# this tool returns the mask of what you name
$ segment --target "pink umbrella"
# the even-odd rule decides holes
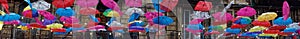
[[[160,8],[163,10],[165,10],[167,12],[171,11],[177,4],[178,2],[178,0],[164,0],[159,4],[161,4]]]
[[[76,3],[78,6],[83,7],[89,7],[96,6],[97,5],[99,1],[97,0],[77,0]]]
[[[125,0],[125,4],[130,7],[141,7],[142,5],[142,0]]]
[[[194,19],[188,23],[191,24],[198,24],[202,22],[203,21],[205,20],[203,19]]]
[[[44,10],[39,10],[38,13],[45,17],[45,19],[51,20],[55,20],[56,17],[52,14],[51,13]]]
[[[84,7],[86,8],[81,8],[79,13],[83,15],[91,15],[98,14],[100,12],[96,9],[91,7]]]
[[[290,12],[290,9],[289,5],[287,1],[284,1],[282,9],[283,17],[285,21],[288,17]]]
[[[101,25],[96,25],[98,26],[95,26],[87,28],[89,30],[94,31],[98,31],[102,29],[105,29],[105,26]]]
[[[62,16],[60,19],[60,21],[67,23],[72,23],[70,24],[74,23],[78,23],[80,21],[74,16],[68,17]]]
[[[221,16],[222,13],[221,12],[217,12],[217,13],[213,14],[213,16],[215,20],[225,20],[225,21],[229,21],[233,19],[233,16],[230,13],[225,13],[224,16]],[[225,17],[224,17],[225,16]]]
[[[247,7],[241,8],[236,14],[240,16],[252,16],[256,14],[256,10],[255,9],[248,6]]]
[[[117,11],[120,15],[124,15],[123,14],[120,9],[118,5],[115,1],[111,0],[101,0],[101,1],[103,4],[104,5],[109,8],[112,8],[110,9]]]

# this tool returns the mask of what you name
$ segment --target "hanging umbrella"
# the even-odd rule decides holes
[[[145,24],[145,22],[141,21],[134,21],[129,23],[128,22],[128,26],[144,26]]]
[[[109,29],[110,27],[112,31],[117,30],[123,30],[125,27],[120,23],[116,21],[114,21],[110,24],[112,25],[109,25]]]
[[[160,6],[163,6],[157,3],[153,3],[153,5],[156,11],[159,12],[167,12],[163,10],[162,10]]]
[[[145,14],[144,15],[147,20],[149,24],[149,25],[153,25],[154,24],[152,19],[159,16],[164,16],[164,14],[159,12],[148,12]]]
[[[194,10],[199,11],[209,11],[212,7],[212,3],[211,2],[203,1],[199,1],[195,7]]]
[[[56,12],[54,12],[60,16],[68,16],[66,17],[74,16],[75,15],[75,11],[70,8],[64,8],[66,9],[62,8],[58,8]]]
[[[233,16],[229,13],[224,14],[226,16],[220,16],[223,14],[221,12],[216,12],[218,13],[213,14],[214,19],[216,20],[220,20],[229,21],[233,19]]]
[[[53,0],[52,3],[55,7],[60,8],[64,8],[72,6],[75,0]]]
[[[47,25],[47,29],[48,28],[54,29],[63,28],[63,25],[58,23],[52,23],[54,24]]]
[[[93,21],[89,21],[86,26],[87,27],[93,27],[99,24]]]
[[[290,9],[289,5],[287,1],[284,1],[282,9],[282,11],[283,15],[282,13],[284,20],[287,20],[289,16],[290,10]]]
[[[233,23],[238,24],[250,24],[252,21],[252,19],[248,17],[244,17],[238,16],[237,18],[233,19]]]
[[[22,17],[21,16],[15,13],[11,13],[9,14],[5,14],[2,19],[3,21],[7,21],[18,20]]]
[[[232,24],[230,28],[234,29],[239,28],[245,28],[247,26],[243,26],[239,24],[233,24],[233,26]]]
[[[203,19],[194,19],[190,21],[189,24],[199,24],[203,21],[205,20]]]
[[[267,29],[271,30],[281,30],[286,29],[286,26],[272,26]]]
[[[257,32],[267,29],[266,27],[256,26],[255,26],[251,28],[250,29],[248,32]]]
[[[277,34],[281,31],[277,30],[264,30],[263,33],[266,34]]]
[[[51,20],[55,20],[56,18],[54,15],[47,11],[43,10],[39,10],[38,13],[42,15],[45,19]]]
[[[131,15],[134,13],[137,13],[141,15],[144,15],[145,13],[145,12],[141,10],[143,9],[137,8],[128,8],[125,13],[125,14],[130,16]]]
[[[38,23],[31,23],[26,26],[37,28],[46,28],[46,26],[44,26]]]
[[[58,28],[54,29],[51,29],[51,32],[66,32],[66,29],[64,28]]]
[[[274,12],[268,12],[266,13],[261,14],[263,15],[258,16],[257,20],[260,21],[265,21],[274,20],[277,16],[278,15]]]
[[[156,24],[165,25],[169,25],[173,23],[175,21],[171,18],[166,16],[160,16],[152,19],[155,25]]]
[[[255,37],[262,33],[263,32],[247,32],[240,35],[241,36],[246,36]]]
[[[69,28],[65,29],[67,31],[65,32],[53,32],[53,34],[58,35],[67,34],[73,30],[73,28]]]
[[[60,19],[60,21],[67,23],[78,23],[79,22],[79,18],[78,20],[75,16],[68,17],[62,16]]]
[[[113,10],[109,9],[107,9],[107,11],[106,9],[104,13],[103,11],[103,15],[107,17],[119,17],[121,15],[119,13]]]
[[[129,28],[129,32],[145,32],[145,28],[144,28],[140,26],[130,26]]]
[[[125,0],[125,4],[130,7],[142,7],[142,0]]]
[[[238,11],[237,12],[236,14],[239,16],[252,16],[256,14],[256,10],[255,9],[250,7],[251,6],[247,6],[247,7],[242,8]]]
[[[43,19],[42,23],[43,21],[43,25],[47,25],[51,24],[55,22],[55,20],[53,20]]]
[[[211,16],[207,13],[209,12],[204,12],[196,11],[191,15],[193,19],[209,19]]]
[[[97,9],[90,7],[84,7],[86,8],[81,8],[79,13],[83,15],[94,15],[100,13]]]
[[[290,24],[286,27],[290,28],[294,28],[299,29],[300,25],[299,27],[299,23],[293,23],[291,24]]]
[[[260,34],[257,36],[268,36],[277,37],[279,35],[277,34],[268,34],[262,33],[264,34]]]
[[[11,21],[4,21],[4,24],[13,25],[19,25],[21,23],[20,20],[13,20]]]
[[[240,29],[236,29],[228,28],[224,31],[228,33],[237,34],[241,32],[241,30]]]
[[[187,31],[192,33],[195,34],[202,32],[203,28],[204,28],[202,24],[190,24],[187,26],[188,27],[184,29],[187,30]]]
[[[99,23],[101,21],[97,19],[94,15],[90,15],[90,17],[92,20],[93,21],[97,23]]]
[[[279,35],[284,36],[288,36],[293,35],[294,32],[280,32]]]
[[[268,27],[272,26],[270,22],[268,21],[260,21],[256,20],[251,23],[252,24],[255,26],[261,26]]]
[[[0,2],[2,6],[6,11],[6,13],[10,14],[9,13],[11,12],[7,9],[9,8],[8,1],[6,0],[0,0]]]
[[[27,18],[35,18],[39,16],[39,14],[37,13],[32,13],[32,10],[27,10],[23,12],[22,11],[22,15]]]
[[[123,15],[123,14],[120,9],[118,5],[115,1],[111,0],[101,0],[102,3],[107,7],[117,12],[121,15]]]
[[[273,21],[274,23],[274,24],[278,25],[282,25],[283,26],[288,25],[293,23],[293,21],[290,16],[287,20],[283,20],[285,19],[282,17],[280,17],[278,18]]]
[[[164,0],[159,4],[161,5],[160,8],[165,11],[168,12],[172,10],[173,10],[173,8],[177,6],[178,0]]]
[[[50,9],[51,4],[50,4],[43,0],[38,0],[37,2],[33,2],[32,5],[32,7],[38,10],[46,10]]]
[[[76,4],[80,6],[81,7],[89,7],[96,6],[98,4],[99,0],[76,0]]]
[[[282,31],[284,32],[296,32],[296,28],[287,28]]]
[[[131,22],[139,18],[140,14],[137,13],[133,13],[128,20],[128,22]]]
[[[105,26],[101,25],[99,25],[95,26],[86,28],[91,31],[96,31],[105,30]]]

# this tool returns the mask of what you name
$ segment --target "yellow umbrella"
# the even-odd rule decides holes
[[[47,28],[55,29],[62,28],[64,26],[62,24],[56,23],[52,23],[54,24],[47,25]]]
[[[16,28],[20,28],[22,30],[28,30],[30,29],[26,26],[19,26]]]
[[[2,30],[3,25],[4,25],[2,20],[1,22],[0,20],[0,30]]]
[[[268,36],[277,37],[279,35],[277,34],[266,34],[262,33],[264,34],[259,34],[259,36]]]
[[[0,10],[1,17],[2,15],[3,17],[6,13]]]
[[[248,31],[250,32],[254,32],[261,31],[266,29],[266,27],[256,26],[252,28]]]
[[[103,11],[103,15],[107,17],[119,17],[120,16],[118,12],[110,9],[107,9],[104,13]]]
[[[23,11],[30,10],[32,9],[28,6],[24,8]]]
[[[266,12],[268,13],[264,13],[257,18],[258,21],[265,21],[274,20],[277,16],[278,15],[274,12]]]

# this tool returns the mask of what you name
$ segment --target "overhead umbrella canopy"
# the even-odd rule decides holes
[[[268,21],[260,21],[256,20],[251,23],[252,24],[255,26],[261,26],[268,27],[272,26],[270,22]]]
[[[1,5],[6,11],[6,13],[10,13],[11,12],[7,9],[9,8],[8,1],[6,0],[0,0]]]
[[[282,13],[284,20],[287,20],[289,17],[290,9],[289,5],[287,1],[284,1],[282,8],[282,11],[283,15]]]
[[[282,17],[280,17],[278,18],[273,21],[275,25],[282,25],[283,26],[288,25],[293,23],[293,21],[290,16],[287,20],[283,20],[285,19]]]
[[[137,13],[141,15],[144,15],[145,13],[145,12],[141,10],[143,9],[137,8],[128,8],[125,13],[125,14],[130,16],[131,15],[134,13]]]
[[[32,7],[38,10],[46,10],[50,9],[51,4],[50,4],[43,0],[38,0],[37,2],[33,2],[32,5]]]
[[[120,14],[117,12],[113,10],[109,9],[107,9],[107,11],[106,9],[104,13],[103,11],[103,15],[107,17],[120,17]]]
[[[258,16],[257,20],[260,21],[265,21],[274,20],[277,16],[278,15],[274,12],[268,12],[266,13],[261,14],[263,15]]]
[[[144,0],[125,0],[125,4],[130,7],[142,7],[142,1]]]
[[[227,28],[225,31],[229,33],[237,34],[241,32],[241,29],[237,29]]]
[[[214,19],[217,20],[222,20],[229,21],[233,19],[233,16],[229,13],[225,13],[224,16],[220,16],[223,14],[220,12],[216,12],[218,13],[213,14]]]
[[[52,4],[56,7],[59,8],[64,8],[72,6],[75,0],[53,0]]]
[[[168,12],[172,11],[175,6],[176,8],[178,1],[179,0],[164,0],[159,4],[161,5],[160,8],[165,11]]]
[[[85,8],[81,8],[79,13],[83,15],[94,15],[100,13],[97,9],[90,7],[83,7]]]
[[[207,19],[211,18],[211,17],[208,12],[204,12],[196,11],[191,15],[193,19]]]
[[[165,25],[169,25],[173,23],[175,21],[171,18],[166,16],[158,16],[160,17],[153,18],[153,22],[156,24]]]
[[[213,6],[211,2],[205,1],[199,1],[195,7],[194,10],[199,11],[209,11],[212,7]]]
[[[104,5],[109,8],[117,12],[121,15],[123,15],[123,14],[120,9],[120,8],[117,3],[113,0],[101,0],[101,1],[103,4]]]
[[[128,20],[128,22],[131,22],[139,18],[140,14],[137,13],[133,13]]]
[[[239,11],[238,10],[236,14],[239,16],[252,16],[256,14],[256,10],[255,9],[248,6],[243,8],[242,7]]]
[[[68,16],[66,17],[74,16],[75,15],[75,11],[73,9],[69,8],[58,8],[55,13],[59,15],[60,16]]]
[[[38,13],[44,17],[46,19],[51,20],[55,20],[56,18],[54,15],[47,11],[43,10],[38,10]]]
[[[21,16],[15,13],[11,13],[9,14],[5,14],[2,19],[2,21],[7,21],[18,20],[22,17]]]
[[[56,29],[63,28],[63,25],[58,23],[54,23],[46,26],[48,27],[46,28]]]
[[[100,0],[76,0],[76,4],[80,6],[81,7],[92,7],[97,5],[99,1]]]

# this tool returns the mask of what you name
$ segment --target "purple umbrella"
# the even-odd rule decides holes
[[[285,21],[288,17],[290,10],[290,9],[289,5],[287,1],[284,1],[282,9],[283,17]]]
[[[97,0],[77,0],[76,3],[78,6],[83,7],[89,7],[96,6],[97,5],[99,1]]]
[[[141,7],[142,5],[142,0],[125,0],[125,4],[130,7]]]

